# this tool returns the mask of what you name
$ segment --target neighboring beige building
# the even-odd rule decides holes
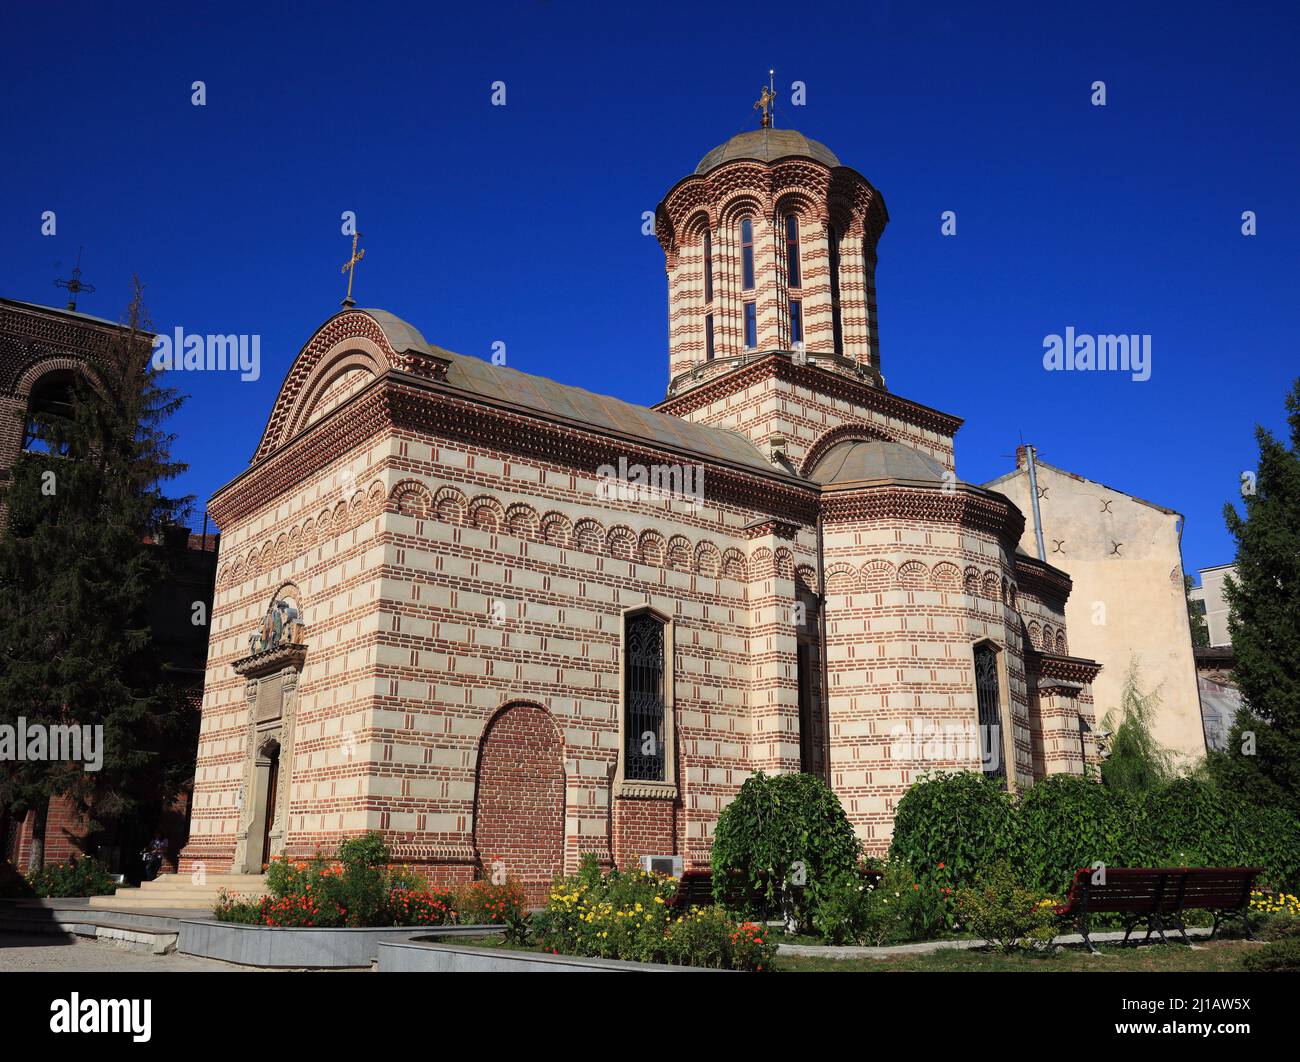
[[[1120,706],[1130,660],[1137,660],[1141,689],[1160,693],[1160,703],[1153,732],[1156,739],[1184,760],[1204,755],[1205,742],[1187,609],[1180,546],[1181,514],[1037,460],[1035,464],[1045,560],[1070,574],[1074,588],[1065,607],[1071,655],[1094,659],[1104,666],[1092,685],[1098,719]],[[1027,517],[1020,548],[1038,557],[1026,447],[1017,449],[1017,470],[984,485],[1007,496]],[[1028,636],[1035,646],[1050,636],[1031,627]]]
[[[1235,567],[1232,563],[1200,570],[1201,584],[1188,593],[1189,600],[1200,603],[1205,617],[1211,648],[1231,645],[1228,628],[1229,609],[1224,590],[1226,578],[1235,574]]]

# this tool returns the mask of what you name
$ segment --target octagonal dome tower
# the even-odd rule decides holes
[[[665,252],[669,294],[670,398],[776,351],[881,385],[874,281],[877,242],[889,218],[881,195],[858,171],[843,165],[829,147],[792,129],[766,127],[737,134],[705,155],[693,172],[673,186],[656,209],[656,234]]]

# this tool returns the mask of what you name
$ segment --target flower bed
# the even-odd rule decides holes
[[[632,871],[612,871],[603,877],[593,858],[586,859],[578,873],[555,882],[546,909],[533,916],[526,928],[529,941],[550,954],[626,960],[656,964],[759,971],[769,969],[776,949],[765,926],[737,920],[720,907],[697,907],[678,914],[667,905],[676,888],[675,879]]]
[[[213,912],[217,921],[280,928],[353,928],[498,924],[507,927],[523,922],[523,890],[514,880],[496,884],[480,880],[456,889],[434,888],[409,869],[388,867],[389,851],[376,832],[342,842],[335,861],[318,854],[311,860],[276,859],[267,867],[267,896],[250,901],[222,892]]]

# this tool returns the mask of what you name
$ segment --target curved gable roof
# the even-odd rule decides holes
[[[263,460],[305,429],[313,402],[339,373],[358,367],[367,368],[377,376],[388,370],[408,370],[412,356],[445,364],[445,381],[437,385],[488,404],[513,407],[549,420],[566,422],[598,432],[628,436],[647,444],[746,467],[772,475],[784,474],[766,459],[752,441],[737,432],[691,422],[638,405],[431,345],[415,327],[383,309],[355,309],[341,311],[322,325],[297,355],[285,378],[252,462]],[[349,339],[360,341],[350,351]]]

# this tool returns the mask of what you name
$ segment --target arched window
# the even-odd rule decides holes
[[[828,231],[833,341],[835,354],[843,354],[843,343],[840,301],[840,234],[834,225],[829,225]]]
[[[741,221],[742,279],[743,289],[748,290],[754,289],[755,283],[753,225],[752,218],[746,216]]]
[[[665,774],[665,624],[652,612],[639,612],[626,617],[624,631],[624,778],[629,781],[667,781]]]
[[[804,338],[803,332],[802,309],[801,300],[791,300],[789,305],[790,315],[790,336],[792,344],[802,343]]]
[[[789,288],[796,289],[801,287],[799,234],[798,217],[792,214],[786,217],[785,222],[786,253],[787,267],[787,283]]]
[[[983,642],[974,647],[975,678],[977,695],[979,746],[982,771],[987,776],[1007,780],[1007,770],[1003,754],[1001,696],[998,672],[998,649],[990,643]]]
[[[33,389],[29,397],[22,448],[26,451],[67,455],[69,446],[66,435],[73,416],[73,376],[66,372],[57,372],[44,376]]]
[[[714,359],[715,354],[714,337],[714,318],[712,313],[708,313],[705,318],[706,360],[710,361]]]
[[[744,303],[744,340],[746,349],[752,349],[757,346],[756,325],[756,304],[752,301]]]
[[[703,248],[704,260],[703,264],[705,299],[707,303],[713,300],[713,288],[712,267],[713,261],[711,231],[705,230],[703,237]]]

